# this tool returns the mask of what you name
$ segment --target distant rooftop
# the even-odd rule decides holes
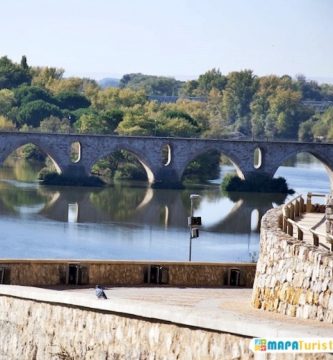
[[[313,109],[316,111],[321,113],[325,111],[330,107],[333,107],[333,101],[323,101],[305,100],[307,101],[302,101],[303,105],[304,105]]]

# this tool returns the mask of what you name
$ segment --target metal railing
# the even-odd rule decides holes
[[[310,233],[312,237],[313,245],[317,247],[321,246],[332,252],[333,250],[333,236],[327,233],[323,233],[316,230],[325,220],[325,216],[317,223],[313,226],[309,228],[305,226],[298,223],[295,219],[300,217],[304,213],[321,213],[325,214],[325,205],[315,204],[312,203],[312,197],[322,197],[326,198],[325,194],[308,193],[307,196],[306,203],[304,200],[303,195],[299,195],[284,205],[282,211],[282,216],[280,219],[280,228],[286,233],[291,236],[294,236],[294,228],[297,232],[297,239],[303,241],[304,237],[304,233]],[[324,239],[325,242],[329,244],[329,247],[319,240]]]

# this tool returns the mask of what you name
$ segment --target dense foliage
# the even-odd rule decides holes
[[[333,101],[333,85],[324,84],[320,85],[300,75],[294,79],[286,75],[281,77],[273,75],[258,77],[250,69],[224,74],[218,69],[211,69],[194,80],[183,82],[167,77],[138,74],[126,74],[119,82],[119,87],[101,87],[93,80],[82,78],[65,78],[63,69],[48,67],[30,67],[24,55],[19,65],[13,62],[6,56],[0,58],[0,129],[7,130],[54,132],[70,132],[127,135],[201,137],[211,138],[242,137],[257,139],[299,139],[305,141],[322,141],[333,140],[333,105],[319,112],[308,101],[326,101],[328,105]],[[208,165],[210,170],[203,173],[201,165],[207,162],[208,156],[193,162],[185,174],[198,175],[202,178],[212,178],[216,172],[218,163]],[[174,103],[149,101],[148,95],[163,96],[179,96],[178,101]],[[128,166],[127,173],[135,173]],[[193,101],[193,97],[200,97],[199,101]]]
[[[260,174],[250,177],[246,180],[241,179],[237,176],[233,175],[228,175],[224,177],[222,185],[222,190],[229,192],[253,192],[274,193],[293,194],[295,190],[289,189],[285,179],[281,177],[272,179],[268,176]]]

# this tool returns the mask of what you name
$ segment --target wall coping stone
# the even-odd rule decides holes
[[[237,267],[246,266],[251,266],[255,267],[257,263],[251,262],[238,263],[228,262],[212,262],[178,261],[154,260],[114,260],[84,259],[7,259],[9,258],[3,259],[0,258],[0,264],[65,264],[73,264],[77,263],[84,264],[100,264],[121,265],[125,264],[130,265],[175,265],[198,266],[233,266]]]

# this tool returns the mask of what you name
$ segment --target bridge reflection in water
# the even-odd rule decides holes
[[[187,217],[189,213],[190,203],[189,196],[192,190],[165,190],[142,187],[116,186],[102,189],[41,187],[34,183],[27,183],[7,180],[0,182],[0,220],[4,227],[6,234],[20,229],[11,227],[11,222],[5,219],[19,219],[24,230],[22,239],[17,239],[18,236],[10,235],[7,244],[5,239],[0,239],[1,246],[17,246],[28,257],[34,257],[105,258],[134,258],[178,260],[187,260]],[[268,195],[236,194],[229,198],[222,194],[219,187],[212,187],[196,191],[202,196],[195,204],[194,213],[203,216],[203,226],[200,238],[195,240],[193,252],[194,260],[233,261],[231,252],[238,252],[241,247],[243,253],[241,261],[255,260],[258,243],[260,217],[275,203],[282,203],[285,197]],[[33,237],[39,252],[34,253],[32,248],[27,252],[23,248]],[[7,257],[18,257],[14,253],[9,251]],[[114,249],[115,243],[119,252],[115,256]]]
[[[40,187],[32,185],[19,186],[14,182],[7,182],[0,187],[0,214],[16,216],[27,212],[28,207],[30,212],[51,220],[66,222],[91,223],[106,223],[143,224],[151,226],[156,226],[182,228],[186,227],[187,217],[189,213],[189,200],[190,190],[158,190],[150,188],[126,187],[118,186],[95,190],[87,188],[74,189],[70,187],[55,188],[49,187]],[[196,205],[195,212],[200,213],[201,203],[206,201],[208,197],[217,204],[225,202],[229,209],[222,209],[213,223],[203,216],[203,230],[208,232],[231,233],[248,233],[259,230],[259,224],[253,224],[253,212],[257,210],[257,218],[258,222],[266,211],[272,207],[274,203],[281,204],[285,201],[285,196],[281,194],[261,194],[237,193],[233,193],[231,197],[221,196],[220,189],[214,189],[197,191],[201,196]],[[202,208],[201,215],[206,210]]]

